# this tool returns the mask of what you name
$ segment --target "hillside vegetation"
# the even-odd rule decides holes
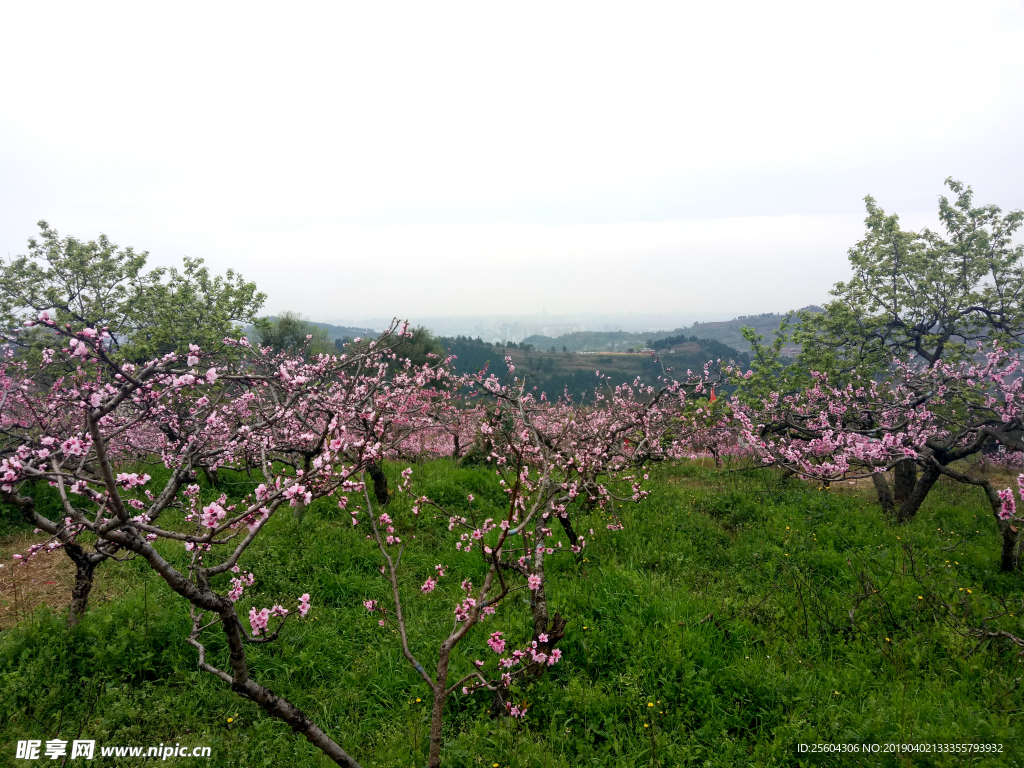
[[[534,335],[526,338],[523,343],[531,345],[537,349],[576,352],[622,352],[645,347],[664,348],[667,339],[698,341],[707,349],[710,342],[718,342],[734,350],[734,354],[749,353],[751,347],[740,331],[744,327],[749,327],[770,341],[774,333],[786,318],[787,314],[767,313],[759,315],[740,316],[731,320],[701,323],[695,323],[689,328],[677,328],[671,331],[645,332],[603,332],[591,331],[570,333],[557,337]],[[821,307],[811,305],[801,309],[815,315],[824,311]],[[783,349],[787,355],[795,354],[800,348],[794,344],[789,344]]]
[[[489,370],[502,377],[506,371],[503,358],[510,357],[518,373],[529,376],[529,387],[555,398],[567,390],[574,398],[591,397],[598,382],[597,373],[608,375],[616,382],[630,381],[638,377],[645,382],[653,384],[667,370],[675,376],[683,376],[688,369],[699,370],[708,362],[720,359],[737,361],[745,366],[749,364],[749,356],[716,341],[691,337],[675,337],[670,347],[658,349],[656,353],[578,353],[537,349],[531,344],[494,345],[465,337],[437,339],[444,350],[457,356],[452,366],[458,371],[472,373],[489,366]]]
[[[992,558],[997,535],[980,492],[946,484],[908,527],[891,528],[857,485],[823,490],[767,470],[743,473],[708,470],[695,461],[655,469],[652,497],[623,511],[624,531],[607,532],[595,514],[588,522],[599,533],[578,562],[567,556],[550,567],[578,572],[580,578],[552,580],[551,604],[569,620],[562,662],[519,692],[530,704],[524,721],[492,717],[489,694],[453,698],[445,733],[444,764],[455,767],[706,766],[840,765],[836,757],[799,756],[797,743],[988,743],[1001,745],[1001,752],[972,760],[951,755],[855,756],[850,765],[1020,765],[1023,701],[1020,651],[1003,638],[972,635],[980,626],[1022,633],[1020,577],[999,573]],[[196,651],[186,644],[188,612],[146,567],[133,560],[104,568],[98,589],[113,596],[91,608],[75,631],[66,629],[61,606],[22,607],[18,624],[0,634],[0,750],[12,756],[17,739],[87,736],[108,744],[194,743],[213,747],[213,761],[177,758],[178,767],[325,766],[332,763],[283,725],[196,668]],[[261,574],[242,608],[308,589],[312,596],[312,620],[294,625],[279,642],[252,651],[254,673],[309,712],[366,766],[386,768],[424,764],[428,703],[422,683],[401,657],[396,637],[365,612],[362,600],[387,598],[376,548],[328,499],[313,502],[301,524],[290,516],[274,517],[270,533],[250,553],[246,565]],[[492,472],[441,460],[416,467],[416,491],[457,506],[471,492],[485,505],[501,505],[503,495]],[[409,549],[406,587],[413,590],[438,561],[472,568],[480,556],[456,553],[427,531],[423,548]],[[420,597],[412,610],[436,616],[411,642],[429,645],[447,631],[458,585],[442,581],[435,594]],[[245,476],[226,473],[222,490],[203,485],[203,499],[238,497],[250,486]],[[512,607],[497,617],[526,638],[531,630]],[[464,664],[488,652],[481,636],[460,651]],[[34,492],[44,510],[57,503],[53,490],[42,486]],[[106,758],[104,765],[138,765],[123,759]],[[395,481],[401,464],[386,467]]]
[[[747,327],[752,328],[756,334],[763,335],[769,343],[772,339],[773,335],[787,315],[774,313],[768,313],[759,315],[741,316],[729,321],[697,323],[685,330],[690,334],[719,341],[727,345],[746,352],[750,352],[750,345],[743,336],[742,328]],[[791,356],[799,352],[799,346],[794,343],[789,343],[783,349],[784,353]],[[799,310],[815,314],[823,312],[821,307],[811,305]]]

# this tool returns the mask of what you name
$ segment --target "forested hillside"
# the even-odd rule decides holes
[[[437,339],[443,348],[455,356],[454,369],[463,372],[475,372],[489,366],[489,371],[503,378],[507,371],[504,361],[506,355],[511,358],[517,373],[529,376],[533,385],[553,398],[567,391],[575,398],[591,395],[598,382],[597,372],[610,376],[614,382],[631,381],[638,377],[651,384],[667,370],[679,375],[688,369],[699,370],[710,360],[734,360],[744,365],[749,364],[749,356],[714,340],[688,340],[659,350],[655,353],[578,353],[535,349],[532,344],[491,345],[480,340],[460,337]]]
[[[344,340],[360,337],[375,337],[380,332],[365,328],[351,327],[334,325],[327,323],[305,320],[308,324],[325,331],[327,341]],[[252,339],[258,338],[255,326],[249,325],[242,329],[242,333]],[[277,316],[272,315],[265,318],[271,322],[278,320]]]
[[[634,333],[621,331],[613,332],[583,331],[555,337],[536,335],[525,338],[524,343],[541,350],[565,352],[621,352],[638,351],[647,347],[658,349],[668,349],[683,343],[700,341],[703,349],[714,357],[734,357],[740,352],[750,352],[750,345],[743,337],[741,329],[748,326],[769,341],[787,315],[778,313],[766,313],[758,315],[745,315],[726,321],[695,323],[689,328],[677,328],[671,331],[643,332]],[[821,307],[810,305],[800,310],[816,314],[823,311]],[[790,343],[784,350],[790,356],[798,351],[798,347]],[[723,346],[720,351],[714,351],[713,342],[720,342]]]
[[[565,352],[625,352],[643,349],[651,338],[659,338],[682,332],[683,328],[668,332],[630,332],[618,331],[608,332],[586,331],[571,333],[556,337],[534,335],[526,338],[523,343],[543,350]]]
[[[750,327],[758,334],[763,335],[766,341],[770,343],[774,333],[785,318],[786,314],[766,313],[767,314],[742,316],[727,321],[696,323],[690,328],[685,330],[691,335],[696,335],[702,338],[717,340],[736,349],[750,352],[750,346],[741,333],[742,327]],[[810,305],[801,309],[815,315],[824,311],[821,307]],[[791,343],[783,349],[789,355],[795,354],[800,348]]]

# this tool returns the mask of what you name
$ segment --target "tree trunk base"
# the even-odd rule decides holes
[[[96,565],[77,544],[71,543],[65,547],[67,553],[75,563],[76,567],[75,581],[69,606],[68,617],[68,628],[71,629],[77,626],[88,605],[88,599],[91,592]]]
[[[1018,569],[1019,557],[1019,530],[1016,526],[1005,523],[1001,526],[1002,540],[1002,544],[1000,562],[1000,569],[1005,572],[1012,572]]]
[[[388,505],[390,501],[390,492],[387,477],[379,463],[374,462],[369,465],[367,471],[372,481],[375,499],[380,506],[384,507]]]

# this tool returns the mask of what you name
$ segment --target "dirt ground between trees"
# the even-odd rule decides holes
[[[33,613],[38,606],[45,604],[55,611],[67,610],[75,575],[75,566],[62,550],[40,554],[21,566],[12,559],[14,554],[26,552],[31,544],[47,540],[43,534],[18,534],[0,538],[0,630],[7,629]],[[89,603],[112,599],[115,595],[100,573],[102,566],[97,572]]]

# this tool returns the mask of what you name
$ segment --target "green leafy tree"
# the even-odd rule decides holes
[[[411,360],[414,366],[421,366],[430,361],[429,355],[444,356],[445,352],[440,341],[426,328],[422,326],[411,328],[411,336],[398,338],[392,347],[398,362],[403,364],[406,359]]]
[[[148,320],[144,313],[138,320],[124,347],[125,355],[144,360],[171,350],[183,351],[185,344],[194,343],[205,349],[216,348],[226,336],[237,335],[242,324],[252,321],[265,300],[265,294],[258,292],[254,283],[245,281],[242,276],[229,269],[224,275],[211,275],[201,259],[185,257],[181,271],[173,267],[164,273],[166,280],[159,282],[149,294],[149,304],[153,308]]]
[[[925,229],[918,233],[902,229],[896,214],[886,214],[869,195],[867,199],[866,236],[848,252],[853,275],[849,281],[838,283],[830,293],[836,298],[819,314],[802,312],[793,339],[803,347],[799,360],[802,367],[839,374],[885,371],[894,356],[917,355],[929,364],[970,355],[976,341],[997,340],[1009,349],[1024,344],[1024,245],[1013,245],[1013,236],[1024,221],[1024,211],[1005,213],[993,205],[975,207],[971,188],[949,178],[945,183],[956,196],[953,201],[941,196],[938,213],[946,236]]]
[[[94,241],[84,242],[72,237],[62,237],[44,221],[39,221],[40,237],[28,240],[29,253],[0,264],[0,340],[23,347],[37,348],[53,342],[53,335],[38,329],[22,332],[23,323],[45,311],[61,325],[69,324],[74,328],[107,328],[111,335],[111,354],[132,360],[143,360],[171,351],[184,351],[190,343],[209,349],[220,345],[222,338],[236,331],[241,323],[252,321],[266,296],[230,269],[224,276],[211,276],[201,259],[185,258],[182,269],[146,268],[148,253],[116,246],[104,234]]]
[[[770,392],[793,393],[810,384],[810,371],[826,373],[834,385],[856,377],[886,377],[895,357],[916,356],[930,367],[940,360],[953,362],[971,357],[979,340],[1018,349],[1024,342],[1024,246],[1012,243],[1024,220],[1024,211],[1003,212],[996,205],[975,206],[971,188],[949,178],[945,182],[956,198],[940,197],[939,216],[945,235],[926,229],[916,233],[902,229],[896,214],[886,214],[869,195],[867,199],[866,236],[849,251],[852,279],[836,284],[831,293],[834,298],[819,315],[804,311],[783,321],[772,345],[767,345],[747,327],[744,336],[751,342],[753,377],[739,381],[739,397],[764,398]],[[893,494],[882,476],[873,477],[884,508],[898,508],[901,519],[909,519],[930,488],[927,472],[919,477],[917,460],[906,460],[895,465]],[[783,344],[790,338],[802,347],[796,361],[787,365],[782,355]]]
[[[326,329],[319,327],[295,312],[287,311],[277,316],[258,319],[254,324],[260,345],[271,347],[276,352],[300,353],[308,357],[314,357],[321,354],[331,354],[337,351],[336,346],[329,341]]]

